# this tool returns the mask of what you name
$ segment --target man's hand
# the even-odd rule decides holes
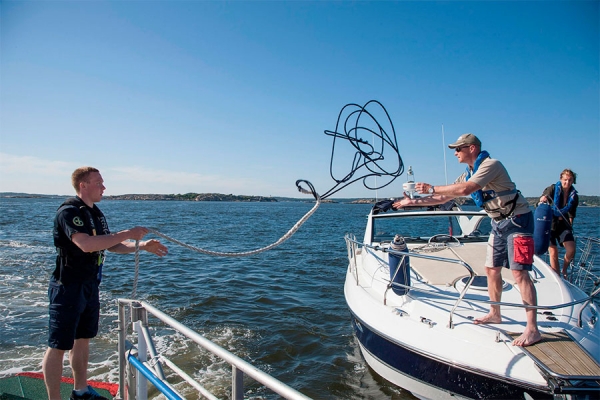
[[[416,191],[420,194],[429,194],[429,189],[433,187],[433,186],[427,183],[422,182],[418,182],[415,186]]]
[[[164,256],[168,254],[168,250],[166,246],[165,246],[157,240],[153,239],[146,241],[142,243],[140,243],[140,249],[142,249],[146,251],[154,254],[160,257]]]
[[[392,204],[392,208],[395,210],[406,207],[406,206],[410,205],[412,200],[410,198],[407,194],[408,193],[404,192],[404,197],[401,199],[397,201]]]
[[[141,240],[149,231],[146,227],[137,226],[133,228],[128,230],[128,239],[135,240]]]

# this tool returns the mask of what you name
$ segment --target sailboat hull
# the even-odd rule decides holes
[[[541,388],[529,387],[512,382],[507,382],[505,377],[486,376],[482,371],[473,371],[435,358],[405,346],[385,337],[354,316],[352,322],[355,334],[360,344],[361,351],[367,362],[377,373],[385,378],[414,393],[418,393],[426,398],[454,398],[523,399],[527,398],[542,399],[551,399],[552,395]]]

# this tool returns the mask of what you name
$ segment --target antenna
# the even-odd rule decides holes
[[[444,164],[445,180],[445,184],[448,185],[447,169],[446,156],[446,149],[445,151],[446,146],[445,144],[444,127],[442,123],[442,145],[444,160]]]
[[[375,188],[376,186],[375,193],[376,197],[375,198],[376,202],[378,202],[378,192],[377,179],[377,175],[374,176]],[[372,135],[372,142],[375,143],[375,133],[373,130]]]

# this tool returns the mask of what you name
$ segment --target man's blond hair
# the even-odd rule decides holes
[[[88,178],[91,173],[95,172],[99,172],[99,170],[93,167],[87,166],[83,166],[85,167],[80,167],[75,170],[72,174],[71,179],[72,185],[77,193],[79,193],[79,186],[81,182],[85,182]]]

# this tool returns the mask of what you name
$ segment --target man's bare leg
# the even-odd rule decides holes
[[[527,320],[525,329],[522,335],[517,338],[513,341],[513,345],[518,346],[528,346],[540,341],[542,337],[537,325],[537,310],[533,308],[526,308],[526,318]],[[535,287],[529,275],[528,271],[520,270],[512,270],[513,276],[520,290],[523,302],[526,305],[537,305],[537,296]]]
[[[46,352],[42,364],[42,369],[49,400],[61,400],[60,390],[63,367],[64,350],[61,350],[49,347]]]
[[[502,288],[501,267],[486,267],[488,289],[488,293],[491,301],[496,302],[500,301],[502,292]],[[485,324],[500,323],[502,322],[500,306],[498,305],[491,305],[489,313],[483,317],[475,319],[474,324]]]
[[[90,339],[76,339],[73,348],[70,352],[69,357],[74,379],[74,390],[87,390],[87,371],[89,356],[89,345]]]

